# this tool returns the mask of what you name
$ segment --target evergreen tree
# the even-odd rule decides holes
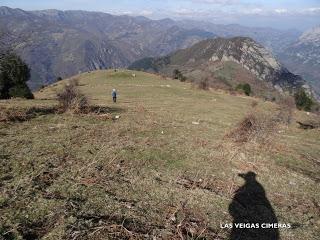
[[[26,82],[30,79],[30,70],[26,63],[24,63],[22,59],[14,53],[4,53],[6,54],[1,54],[0,59],[0,99],[8,99],[12,97],[19,97],[23,98],[32,99],[33,95],[28,86]]]
[[[236,88],[236,90],[238,90],[243,91],[247,96],[251,96],[250,95],[252,92],[250,84],[246,83],[244,84],[238,84]]]
[[[299,110],[301,110],[310,111],[312,106],[314,103],[311,97],[308,96],[306,92],[302,89],[301,89],[297,92],[296,92],[294,96],[296,105]]]
[[[183,75],[178,69],[175,69],[173,72],[173,78],[176,79],[180,80],[182,82],[186,81],[186,77],[184,76]]]

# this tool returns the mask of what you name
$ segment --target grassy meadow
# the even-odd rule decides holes
[[[54,110],[57,105],[56,94],[69,80],[60,81],[35,93],[35,100],[12,100],[0,101],[0,111],[10,115],[12,111],[19,113],[22,117],[8,121],[0,121],[0,239],[197,239],[229,239],[230,230],[221,228],[219,224],[233,221],[228,209],[236,190],[245,182],[237,174],[251,171],[257,173],[257,180],[263,187],[279,222],[292,224],[292,229],[278,229],[282,240],[312,240],[320,237],[320,129],[305,130],[298,128],[296,121],[317,117],[305,112],[294,111],[290,125],[281,123],[265,136],[265,142],[257,139],[238,143],[228,136],[249,113],[259,116],[270,116],[278,114],[279,106],[274,103],[240,95],[231,95],[222,91],[203,91],[192,85],[146,73],[123,70],[116,71],[110,70],[84,73],[75,77],[79,82],[79,90],[87,96],[91,105],[96,106],[94,112],[84,114],[58,113]],[[118,102],[114,104],[111,97],[112,88],[118,89]]]

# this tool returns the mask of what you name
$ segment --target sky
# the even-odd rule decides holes
[[[320,0],[267,0],[263,1],[259,0],[54,0],[0,0],[0,5],[15,8],[20,8],[24,10],[39,10],[48,9],[71,10],[78,10],[97,11],[120,15],[124,15],[144,16],[153,19],[169,18],[176,19],[189,19],[205,21],[221,24],[239,24],[248,26],[265,27],[270,27],[284,29],[294,29],[305,30],[320,24]]]

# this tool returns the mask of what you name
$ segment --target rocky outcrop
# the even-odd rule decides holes
[[[292,73],[279,63],[279,61],[264,47],[250,38],[244,37],[237,37],[233,38],[220,38],[205,40],[198,43],[187,49],[180,50],[164,58],[142,60],[137,62],[132,65],[133,68],[139,66],[140,70],[145,63],[145,70],[161,71],[169,66],[191,67],[198,68],[205,63],[226,62],[234,62],[240,65],[261,81],[272,84],[279,92],[285,92],[294,93],[297,89],[302,88],[306,89],[310,94],[310,87],[301,77]]]
[[[298,41],[292,44],[283,51],[279,56],[280,60],[285,64],[288,69],[296,74],[300,75],[312,85],[319,99],[320,99],[320,63],[320,26],[319,26],[307,31],[303,34],[301,36]]]
[[[211,42],[208,47],[212,47],[214,52],[209,61],[232,61],[240,64],[252,73],[258,78],[264,81],[271,82],[279,91],[293,91],[298,88],[303,87],[309,90],[309,87],[301,77],[291,73],[278,62],[271,52],[250,38],[240,37],[225,39],[217,39]]]

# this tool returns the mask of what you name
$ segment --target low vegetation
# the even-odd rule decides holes
[[[251,141],[258,142],[265,145],[276,131],[278,127],[278,121],[273,114],[270,115],[257,112],[250,113],[241,121],[240,121],[237,127],[226,135],[231,138],[236,142],[241,143],[245,143]]]
[[[244,84],[239,84],[236,86],[236,90],[239,91],[243,92],[245,95],[250,96],[250,95],[252,92],[250,84],[246,83]]]
[[[205,79],[200,80],[198,84],[199,89],[204,90],[209,90],[210,85],[209,83],[209,79],[207,78],[203,78]]]
[[[173,72],[173,79],[176,79],[182,81],[180,82],[185,82],[187,78],[181,73],[182,72],[177,69],[176,68]]]
[[[294,96],[296,105],[299,110],[311,111],[312,107],[314,104],[314,103],[311,97],[302,89],[300,89]]]
[[[9,239],[160,239],[229,239],[231,229],[220,228],[220,224],[233,221],[229,208],[237,191],[245,183],[239,174],[251,171],[257,173],[257,179],[263,187],[279,222],[292,223],[293,229],[278,229],[282,240],[316,240],[320,233],[319,202],[320,197],[319,178],[319,129],[301,130],[295,121],[306,121],[315,115],[291,109],[291,99],[282,105],[250,97],[229,95],[219,91],[201,91],[190,84],[177,81],[169,81],[151,74],[119,70],[90,72],[77,76],[79,84],[71,84],[70,80],[63,80],[36,93],[34,101],[14,100],[0,101],[0,108],[9,111],[46,107],[56,108],[59,104],[57,93],[67,93],[60,104],[68,106],[75,93],[85,93],[91,108],[97,105],[96,111],[102,114],[71,114],[56,112],[39,114],[24,121],[4,121],[0,123],[0,238]],[[110,92],[115,87],[120,93],[117,104],[113,104]],[[286,118],[282,111],[288,115],[291,121],[281,120]]]
[[[88,110],[89,106],[88,100],[84,94],[80,92],[81,91],[77,88],[78,84],[78,80],[76,79],[72,79],[69,84],[66,84],[63,89],[59,92],[58,91],[57,97],[59,104],[59,110],[62,112],[67,112],[80,113],[84,112]]]

